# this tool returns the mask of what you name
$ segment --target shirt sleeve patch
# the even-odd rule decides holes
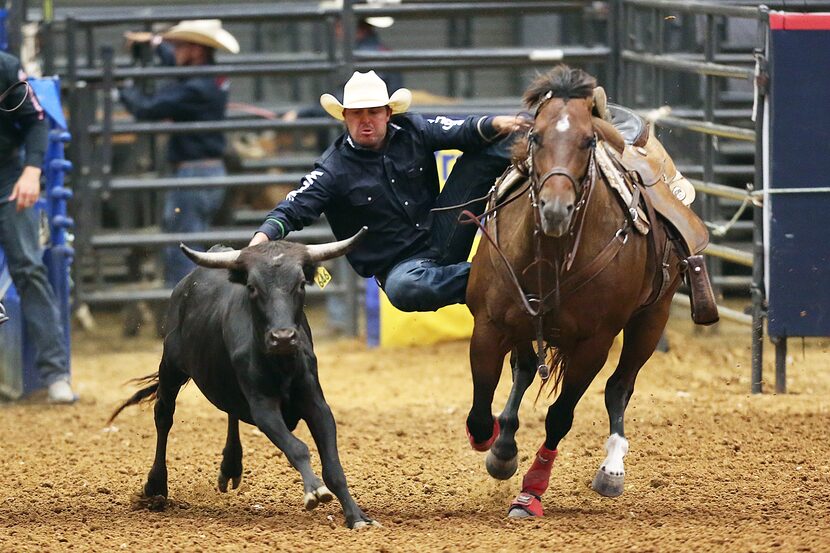
[[[290,192],[286,195],[286,201],[294,201],[297,195],[303,192],[309,188],[318,178],[324,175],[323,171],[315,170],[306,175],[304,178],[303,177],[301,186],[297,189]]]

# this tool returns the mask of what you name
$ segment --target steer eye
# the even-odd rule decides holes
[[[251,298],[253,298],[257,297],[257,291],[256,287],[251,284],[247,284],[246,286],[248,293]]]

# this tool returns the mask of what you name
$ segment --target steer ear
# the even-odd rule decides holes
[[[349,252],[368,230],[368,227],[364,226],[352,237],[344,240],[324,244],[314,245],[308,245],[307,250],[310,257],[313,262],[319,262],[341,256]]]

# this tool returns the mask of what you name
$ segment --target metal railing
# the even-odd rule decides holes
[[[377,7],[345,1],[343,11],[320,7],[316,2],[294,4],[167,7],[131,10],[117,9],[69,12],[48,24],[51,29],[60,29],[64,37],[64,71],[73,134],[76,138],[71,155],[77,168],[72,181],[77,194],[77,230],[75,244],[80,262],[76,265],[75,294],[76,303],[117,303],[166,299],[171,290],[163,288],[141,288],[131,284],[119,287],[103,274],[110,255],[128,257],[182,241],[245,244],[254,228],[226,227],[189,235],[163,233],[146,223],[134,228],[106,228],[101,224],[104,205],[123,202],[122,198],[139,193],[143,197],[175,188],[246,187],[298,183],[303,174],[237,174],[207,179],[181,179],[159,176],[114,174],[113,162],[117,140],[128,138],[149,143],[151,158],[155,152],[154,141],[159,136],[193,132],[262,132],[291,133],[333,130],[339,123],[326,117],[294,120],[237,118],[208,122],[123,122],[114,120],[117,107],[110,92],[125,79],[145,82],[171,77],[215,75],[253,77],[259,91],[264,78],[282,77],[295,82],[312,79],[325,83],[330,91],[356,68],[404,71],[445,71],[448,75],[497,68],[503,71],[549,66],[556,61],[605,65],[611,51],[603,44],[575,45],[528,48],[520,46],[474,48],[468,33],[451,47],[371,53],[354,50],[354,24],[358,17],[389,14],[402,19],[453,18],[468,22],[484,17],[514,17],[560,13],[581,13],[592,6],[590,1],[537,0],[520,2],[442,3],[416,3]],[[156,23],[208,17],[220,17],[224,24],[250,24],[257,30],[268,24],[312,24],[322,31],[316,42],[288,53],[256,52],[237,58],[220,57],[216,66],[189,67],[128,66],[100,36],[104,30],[129,26],[150,30]],[[340,294],[351,300],[351,333],[358,333],[357,303],[361,283],[344,261],[336,270],[339,278],[350,275],[342,286],[328,286],[324,294]],[[519,103],[515,96],[509,109],[502,98],[464,102],[446,108],[455,113],[514,113]],[[331,239],[326,225],[290,234],[290,239],[308,242]],[[46,65],[60,68],[54,43],[44,48],[53,54]],[[343,36],[339,38],[335,30],[336,19],[343,19]],[[293,165],[289,159],[271,160],[271,165]],[[155,174],[163,174],[163,164],[155,160]]]

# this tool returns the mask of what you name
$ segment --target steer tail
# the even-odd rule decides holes
[[[144,384],[149,384],[149,386],[142,388],[136,392],[127,400],[116,409],[108,420],[108,425],[111,425],[120,412],[127,407],[132,405],[136,405],[143,402],[155,401],[159,384],[159,373],[157,372],[150,375],[130,380],[131,383]]]

